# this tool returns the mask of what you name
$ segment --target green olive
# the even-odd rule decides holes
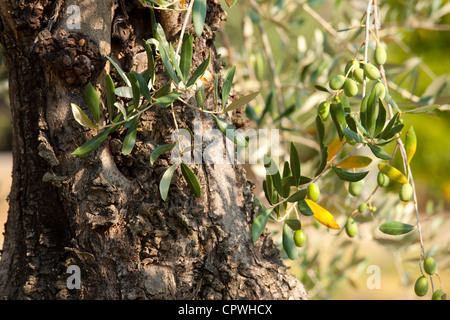
[[[301,247],[305,245],[306,240],[306,236],[303,230],[304,229],[299,229],[294,232],[294,242],[297,247]]]
[[[326,101],[322,102],[321,102],[318,107],[318,114],[324,121],[329,118],[330,112],[330,102]]]
[[[374,56],[374,60],[377,65],[383,65],[386,63],[387,57],[386,50],[384,47],[380,46],[379,46],[375,49]]]
[[[372,64],[368,63],[366,63],[363,68],[365,73],[366,77],[372,80],[376,80],[380,78],[381,76],[378,68]]]
[[[445,298],[446,294],[440,289],[439,289],[435,291],[434,291],[432,296],[432,300],[445,300]]]
[[[315,202],[318,201],[320,194],[320,190],[318,186],[314,183],[310,183],[307,188],[307,197],[311,200]]]
[[[401,186],[399,193],[400,200],[406,202],[410,201],[412,197],[413,193],[413,189],[410,183],[406,183]]]
[[[358,212],[362,213],[366,211],[367,207],[367,204],[365,203],[361,203],[358,207]]]
[[[358,227],[356,223],[353,218],[349,217],[347,220],[345,227],[346,232],[349,237],[354,237],[357,235],[358,231]]]
[[[432,275],[436,273],[436,264],[435,260],[431,257],[428,257],[424,260],[423,264],[424,270],[427,274]]]
[[[353,74],[355,81],[357,81],[359,83],[363,83],[364,77],[364,70],[362,68],[359,68],[355,69],[355,70]]]
[[[416,281],[414,286],[414,290],[417,296],[424,296],[428,291],[428,281],[425,276],[420,276]]]
[[[380,187],[387,187],[389,185],[390,181],[389,177],[383,173],[381,172],[379,172],[377,178],[377,182]]]
[[[344,84],[345,80],[345,77],[342,75],[336,75],[332,77],[329,82],[329,87],[333,90],[337,90],[341,89]]]
[[[349,185],[348,190],[350,194],[356,197],[361,195],[363,190],[363,183],[362,181],[359,181],[355,182],[350,182]]]
[[[344,83],[344,91],[346,96],[350,97],[355,96],[358,92],[358,87],[356,83],[353,79],[347,78]]]

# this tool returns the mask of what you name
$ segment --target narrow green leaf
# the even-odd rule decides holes
[[[199,198],[201,197],[201,187],[199,183],[197,178],[193,172],[186,164],[182,163],[181,164],[181,169],[183,176],[185,179],[190,188],[193,192],[196,197]]]
[[[111,64],[112,64],[119,74],[122,79],[124,80],[125,84],[129,87],[131,87],[131,84],[125,73],[115,61],[111,58],[107,56],[106,57]]]
[[[393,159],[393,156],[387,153],[380,147],[369,143],[368,145],[372,152],[376,157],[380,159],[387,160]]]
[[[193,74],[189,79],[186,85],[186,87],[189,87],[193,85],[199,78],[203,76],[209,65],[211,60],[211,50],[209,50],[209,54],[207,59],[202,62],[194,72]]]
[[[181,93],[173,92],[170,93],[164,96],[154,99],[156,105],[160,107],[164,108],[169,106],[181,96]]]
[[[378,136],[383,130],[385,125],[386,119],[386,113],[387,107],[385,104],[384,100],[380,99],[379,100],[379,106],[378,115],[376,121],[375,128],[373,136]]]
[[[407,224],[397,221],[390,221],[383,223],[379,228],[380,231],[386,234],[393,235],[399,235],[408,233],[413,230],[415,226]]]
[[[342,102],[332,102],[330,108],[330,113],[334,124],[337,130],[338,135],[340,140],[342,140],[343,136],[342,126],[343,127],[347,126],[346,125],[345,114],[344,107]]]
[[[214,118],[217,124],[219,129],[229,140],[233,141],[236,145],[244,147],[248,147],[248,141],[246,140],[244,135],[243,135],[231,125],[229,123],[222,119],[217,117],[218,116],[213,115]]]
[[[254,99],[259,93],[260,92],[255,92],[240,98],[239,99],[234,101],[227,107],[223,110],[223,113],[227,113],[228,112],[239,108],[244,106]]]
[[[346,128],[347,127],[342,126],[342,131],[347,141],[353,143],[362,143],[364,140],[359,134],[351,130]]]
[[[161,155],[166,152],[171,150],[172,149],[177,145],[175,144],[165,144],[159,146],[152,151],[150,157],[150,163],[152,166],[159,157]]]
[[[324,147],[325,146],[323,141],[325,137],[325,128],[323,120],[321,116],[317,115],[316,118],[316,124],[318,140],[321,151]]]
[[[303,199],[303,200],[298,201],[297,206],[300,212],[301,213],[306,216],[312,216],[315,214],[309,206],[307,202]]]
[[[285,218],[285,223],[293,230],[300,230],[302,226],[298,216],[297,209],[294,205],[290,211],[286,219]]]
[[[146,73],[148,76],[148,86],[149,90],[151,90],[153,86],[155,78],[155,62],[154,60],[153,51],[149,43],[145,41],[144,43],[144,47],[146,51],[148,65]]]
[[[118,129],[121,125],[116,125],[116,126],[108,128],[108,129],[96,135],[74,151],[73,150],[72,155],[80,156],[91,152],[98,148],[101,145],[108,135]]]
[[[89,128],[95,129],[98,127],[91,122],[91,121],[85,114],[80,107],[73,103],[71,103],[71,105],[72,113],[76,121],[81,125]]]
[[[332,168],[335,173],[337,174],[340,179],[351,182],[354,182],[362,180],[367,175],[369,171],[361,172],[349,172],[337,167],[335,167],[333,166]]]
[[[180,64],[180,68],[183,75],[184,79],[188,79],[190,72],[193,53],[193,36],[191,35],[187,35],[187,33],[184,37],[182,46],[181,51]]]
[[[187,82],[186,81],[182,72],[179,65],[179,61],[176,56],[175,52],[171,44],[169,44],[169,49],[168,53],[173,66],[176,72],[183,83]]]
[[[266,179],[263,182],[263,187],[266,198],[270,204],[273,204],[273,189],[274,191],[272,179],[271,175],[266,175]]]
[[[290,165],[292,176],[294,177],[295,185],[298,187],[300,183],[301,175],[301,164],[297,149],[294,142],[291,141],[290,148]]]
[[[296,260],[298,257],[298,252],[297,248],[293,239],[293,230],[287,225],[289,224],[284,223],[283,226],[282,237],[282,241],[283,247],[286,252],[286,253],[291,260]]]
[[[115,90],[114,82],[109,74],[106,74],[105,80],[106,84],[105,86],[106,94],[107,105],[109,117],[111,121],[113,120],[114,116],[115,107],[114,105],[116,101],[116,97]]]
[[[127,112],[122,103],[118,101],[114,105],[121,113],[123,117],[123,120],[128,120],[128,117]]]
[[[256,217],[252,224],[252,231],[251,229],[253,243],[254,242],[255,244],[259,238],[264,231],[271,212],[272,212],[272,209],[268,209],[266,210],[265,210]]]
[[[275,189],[280,195],[283,194],[283,187],[280,172],[277,165],[276,164],[270,156],[266,155],[264,157],[264,165],[266,169],[266,175],[271,175],[272,177],[273,185]]]
[[[177,166],[177,162],[170,167],[166,170],[161,180],[159,185],[160,193],[161,196],[164,201],[166,200],[173,175],[175,170]]]
[[[124,141],[122,147],[122,154],[124,155],[128,155],[133,149],[136,141],[137,129],[140,117],[140,116],[133,118],[128,126],[127,133],[124,139]]]
[[[321,91],[325,92],[330,93],[329,89],[321,85],[317,84],[313,86],[320,91]]]
[[[297,202],[302,200],[306,197],[307,189],[305,188],[303,189],[301,189],[295,192],[287,198],[286,202]]]
[[[131,83],[132,90],[133,94],[133,104],[136,109],[138,109],[140,104],[140,99],[141,95],[140,88],[138,80],[135,76],[133,72],[131,72],[127,74],[127,75]]]
[[[98,123],[100,118],[100,100],[98,95],[96,91],[91,82],[89,82],[85,89],[84,94],[85,92],[85,99],[88,105],[89,109],[93,116],[94,120]]]
[[[317,169],[314,175],[315,177],[322,173],[325,168],[327,163],[328,153],[328,148],[326,145],[321,151],[321,157],[318,168]]]
[[[399,113],[397,112],[391,119],[380,134],[380,138],[385,139],[389,139],[388,136],[389,135],[391,130],[393,127],[398,121],[399,117]]]
[[[194,0],[193,8],[192,10],[194,29],[198,37],[202,37],[201,36],[205,22],[206,16],[207,11],[206,0]]]
[[[133,97],[133,91],[131,87],[117,87],[119,88],[115,88],[115,94],[120,97],[125,98],[132,99]]]
[[[405,124],[401,124],[403,123],[396,125],[390,130],[389,131],[385,136],[385,138],[386,140],[391,138],[393,137],[403,129],[404,125]]]
[[[422,113],[426,113],[434,110],[440,106],[439,104],[433,104],[431,105],[430,105],[419,107],[402,112],[404,113],[417,114]]]
[[[236,67],[234,66],[228,70],[228,71],[225,77],[222,88],[222,107],[225,109],[226,109],[227,102],[231,88],[233,81]],[[246,104],[245,102],[244,105]],[[225,114],[225,110],[224,111]]]
[[[169,59],[169,55],[165,47],[160,44],[162,43],[159,43],[159,48],[160,56],[164,66],[165,71],[166,71],[169,76],[177,85],[179,84],[179,80],[174,69],[174,67],[173,63],[176,63],[176,61],[174,62]]]
[[[147,101],[151,101],[151,94],[147,83],[141,74],[138,73],[134,71],[131,72],[137,81],[139,88],[140,94],[142,94]]]

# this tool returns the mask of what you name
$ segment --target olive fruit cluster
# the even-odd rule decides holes
[[[414,291],[417,296],[421,297],[427,294],[428,290],[428,281],[425,275],[420,275],[417,279],[414,286]],[[436,261],[431,257],[429,256],[424,259],[423,264],[423,269],[427,275],[432,276],[436,274]],[[433,291],[432,300],[442,300],[446,299],[446,294],[440,289]]]

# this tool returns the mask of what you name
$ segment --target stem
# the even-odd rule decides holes
[[[186,16],[184,20],[180,36],[176,51],[176,55],[178,55],[181,49],[181,46],[184,35],[188,20],[189,20],[190,14],[192,10],[194,2],[196,1],[192,0],[191,0],[187,9]]]
[[[400,134],[397,134],[397,146],[399,147],[401,154],[403,163],[408,176],[408,180],[412,187],[413,191],[413,200],[416,217],[419,239],[421,250],[421,258],[426,256],[421,228],[418,205],[416,190],[414,181],[410,165],[407,159],[406,151],[402,140],[401,139]],[[377,27],[378,17],[378,13],[375,8],[374,12],[374,27],[376,36],[378,39],[379,32]],[[380,72],[387,91],[388,90],[386,77],[384,67],[380,65]],[[389,115],[390,120],[393,116],[393,113],[391,104],[387,103],[388,107]],[[434,292],[434,286],[432,278],[430,277],[431,286]],[[374,7],[377,8],[377,0],[373,0]]]
[[[364,44],[364,63],[368,63],[368,52],[369,36],[370,24],[370,20],[372,5],[372,0],[370,0],[366,11],[365,35]],[[365,73],[363,79],[362,97],[364,98],[366,94],[366,85],[367,83]]]

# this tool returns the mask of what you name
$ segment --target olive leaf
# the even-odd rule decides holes
[[[122,79],[124,80],[125,84],[129,87],[131,87],[131,84],[128,78],[125,73],[120,67],[113,59],[108,56],[106,56],[107,60],[112,64],[119,74]]]
[[[294,178],[295,184],[298,187],[300,183],[301,175],[301,164],[297,149],[294,143],[291,140],[290,149],[290,168],[291,173]]]
[[[371,158],[364,156],[357,155],[353,155],[346,158],[339,162],[336,166],[342,168],[349,168],[347,169],[354,168],[363,168],[368,166],[371,164],[372,160]]]
[[[390,221],[383,223],[379,228],[380,231],[386,234],[393,235],[399,235],[408,233],[413,230],[415,226],[407,224],[397,221]]]
[[[226,113],[233,110],[240,108],[244,106],[254,99],[259,93],[260,92],[255,92],[250,94],[249,94],[234,101],[227,107],[223,110],[223,113]]]
[[[172,149],[177,145],[175,144],[165,144],[159,146],[152,151],[150,155],[150,164],[152,164],[152,166],[159,157],[161,155],[166,152],[171,150]]]
[[[75,155],[80,156],[91,152],[98,148],[103,142],[109,134],[117,130],[121,125],[117,125],[113,127],[110,127],[92,138],[85,143],[74,151],[73,150],[72,155]]]
[[[71,103],[71,105],[72,113],[76,121],[81,125],[92,129],[96,129],[98,127],[91,122],[91,121],[85,114],[80,107],[73,103]]]
[[[176,61],[171,61],[169,57],[169,55],[165,47],[160,43],[159,44],[159,48],[160,56],[164,66],[164,68],[169,76],[177,85],[179,84],[179,80],[176,73],[174,69],[174,64],[178,64],[177,63]]]
[[[248,141],[246,140],[244,135],[243,135],[230,124],[224,120],[214,115],[213,116],[219,129],[228,139],[232,141],[237,145],[243,147],[247,147],[248,145]]]
[[[266,210],[265,210],[256,217],[252,224],[251,230],[252,238],[253,242],[256,243],[259,238],[264,231],[268,220],[270,216],[270,213],[274,210],[271,208]]]
[[[287,198],[286,202],[296,202],[301,201],[306,198],[307,191],[306,187],[295,192]]]
[[[169,106],[181,96],[181,93],[173,92],[171,92],[166,95],[161,97],[159,97],[154,99],[156,105],[160,107],[164,108]]]
[[[306,216],[311,216],[315,214],[309,206],[307,202],[304,199],[297,202],[297,204],[298,210],[301,211],[299,212]]]
[[[196,83],[196,82],[199,78],[203,76],[209,65],[211,60],[211,50],[209,50],[208,58],[202,62],[194,72],[192,76],[189,79],[186,84],[187,87],[189,87]],[[199,0],[195,0],[197,1]]]
[[[178,164],[176,163],[175,163],[165,171],[159,185],[160,193],[161,196],[164,201],[168,198],[167,197],[172,178],[175,170]]]
[[[222,106],[225,110],[227,102],[230,90],[232,85],[236,67],[234,66],[232,66],[228,71],[225,77],[222,88]],[[228,112],[224,110],[224,114],[226,112]]]
[[[354,182],[362,180],[367,175],[369,171],[361,172],[349,172],[337,167],[333,166],[332,168],[333,170],[339,178],[345,181]]]
[[[123,142],[122,149],[122,151],[121,149],[123,155],[127,155],[131,152],[134,147],[136,141],[137,129],[140,117],[141,116],[138,116],[129,121],[126,126],[127,126],[127,132]]]
[[[194,28],[196,34],[200,37],[203,31],[203,28],[205,23],[207,8],[206,4],[206,0],[192,0],[196,2],[194,2],[192,12]]]
[[[114,105],[116,100],[116,96],[114,83],[110,75],[106,74],[105,80],[106,84],[105,86],[106,94],[107,105],[109,117],[111,121],[113,120],[114,116],[115,107]]]
[[[199,198],[201,197],[201,187],[199,183],[197,178],[193,172],[185,163],[181,162],[181,168],[182,174],[190,188],[193,192],[196,197]]]
[[[185,35],[184,37],[182,46],[181,50],[180,65],[180,69],[184,79],[188,79],[190,71],[191,67],[193,52],[193,36],[191,35]]]
[[[387,153],[380,147],[369,143],[368,145],[372,152],[376,157],[384,160],[388,160],[393,159],[393,156]]]
[[[85,88],[84,95],[85,93],[85,99],[92,114],[94,119],[97,123],[99,122],[100,114],[100,100],[96,91],[91,82],[89,82]]]
[[[293,238],[293,231],[286,222],[283,224],[282,237],[282,242],[283,248],[288,256],[291,260],[296,260],[298,257],[298,251]]]

